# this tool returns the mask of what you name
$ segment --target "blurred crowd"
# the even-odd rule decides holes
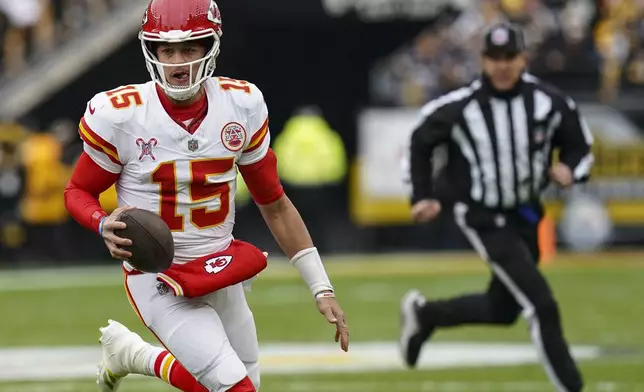
[[[458,13],[447,13],[420,34],[410,43],[376,66],[371,79],[374,100],[379,104],[403,106],[418,106],[447,91],[471,80],[477,75],[479,69],[481,36],[487,26],[504,19],[523,26],[530,55],[530,72],[550,80],[563,88],[576,91],[594,92],[600,101],[613,102],[621,92],[631,92],[644,88],[644,0],[480,0],[471,8]]]
[[[25,68],[29,61],[52,52],[60,45],[89,27],[93,22],[101,19],[111,8],[127,2],[127,0],[0,0],[0,40],[2,47],[0,65],[0,74],[11,75]]]
[[[77,124],[69,120],[59,120],[49,125],[45,132],[37,132],[21,124],[0,121],[0,262],[27,260],[72,260],[93,254],[100,241],[91,233],[83,229],[70,218],[64,206],[63,194],[76,160],[82,152],[82,145],[77,135]],[[32,61],[38,61],[83,32],[112,9],[128,2],[128,0],[0,0],[0,75],[10,77],[27,68]],[[116,207],[116,190],[112,188],[101,196],[101,202],[108,211]],[[70,246],[69,238],[74,238],[75,246]]]
[[[9,261],[50,259],[55,260],[71,260],[91,254],[96,250],[97,238],[91,233],[83,229],[70,218],[64,206],[63,196],[65,187],[71,176],[74,165],[84,147],[77,136],[76,123],[68,120],[60,120],[53,123],[47,132],[34,132],[17,123],[0,123],[0,264]],[[108,211],[116,208],[116,191],[112,187],[101,196],[101,202]],[[74,239],[74,245],[70,247],[70,238]]]

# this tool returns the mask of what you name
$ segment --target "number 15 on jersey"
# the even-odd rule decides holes
[[[209,177],[223,174],[233,169],[235,163],[234,158],[220,158],[216,159],[189,160],[189,179],[178,178],[177,163],[173,161],[160,163],[151,175],[152,182],[159,186],[160,206],[159,214],[169,227],[171,231],[184,231],[185,216],[189,214],[191,224],[198,229],[205,229],[215,227],[224,223],[230,211],[230,186],[227,182],[221,183],[212,183],[208,182]],[[180,195],[187,191],[189,199],[189,205],[182,209],[178,200]],[[218,204],[217,208],[211,209],[204,205],[207,201],[211,204]]]

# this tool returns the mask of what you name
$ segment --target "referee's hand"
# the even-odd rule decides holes
[[[573,174],[571,169],[565,164],[558,162],[550,169],[550,176],[553,181],[562,188],[566,188],[570,187],[573,183]]]
[[[439,201],[432,199],[426,199],[416,202],[412,207],[411,211],[412,217],[414,221],[420,223],[424,223],[432,220],[440,213],[441,209],[441,205]]]

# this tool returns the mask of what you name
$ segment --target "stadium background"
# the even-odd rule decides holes
[[[251,81],[263,90],[271,116],[271,132],[286,190],[302,212],[342,298],[356,344],[352,356],[344,357],[311,342],[328,343],[330,335],[264,226],[256,208],[240,193],[235,235],[267,250],[276,257],[248,295],[258,322],[267,371],[263,390],[358,391],[550,391],[522,324],[507,330],[479,328],[440,332],[434,352],[426,357],[426,371],[404,373],[391,350],[397,334],[397,301],[406,290],[416,286],[432,297],[483,288],[488,275],[447,215],[426,226],[411,225],[400,163],[411,125],[421,104],[476,76],[480,30],[497,19],[508,18],[524,26],[531,51],[530,72],[561,87],[579,102],[595,135],[597,160],[592,184],[566,193],[550,192],[542,244],[546,252],[545,269],[561,302],[568,337],[587,361],[583,365],[592,391],[644,391],[644,376],[637,370],[644,362],[641,324],[643,320],[641,243],[644,238],[644,111],[644,6],[641,1],[537,0],[426,1],[418,0],[218,0],[224,23],[224,36],[216,74]],[[89,99],[98,92],[149,80],[136,34],[147,0],[0,0],[2,56],[0,63],[0,288],[0,307],[5,315],[0,326],[0,364],[15,364],[0,372],[0,391],[27,390],[84,391],[91,387],[91,375],[83,365],[95,360],[97,328],[109,318],[118,318],[150,339],[129,308],[121,289],[119,268],[108,257],[101,240],[72,222],[63,206],[63,190],[82,147],[75,129]],[[136,380],[126,391],[161,390],[159,382]],[[108,211],[116,205],[112,189],[100,198]],[[49,356],[66,358],[54,371],[47,371]],[[325,369],[332,376],[311,374]]]

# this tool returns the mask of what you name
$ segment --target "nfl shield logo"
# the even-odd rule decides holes
[[[194,139],[190,139],[188,142],[188,149],[192,152],[196,151],[199,147],[198,140]]]

